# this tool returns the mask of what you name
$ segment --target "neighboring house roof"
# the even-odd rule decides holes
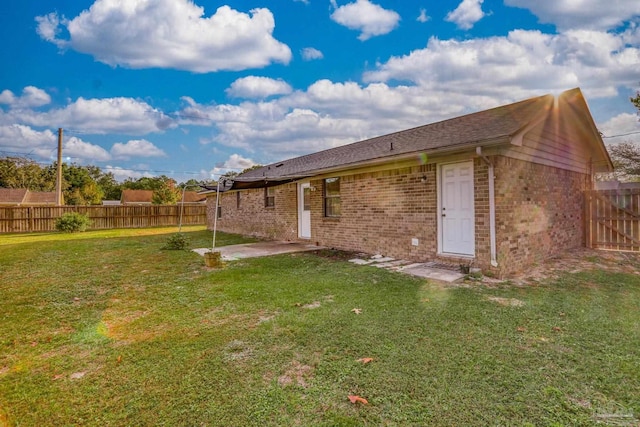
[[[204,194],[199,194],[198,192],[194,191],[185,191],[184,194],[184,203],[197,203],[206,201],[206,195]]]
[[[275,163],[234,176],[232,183],[228,182],[223,186],[224,190],[269,186],[296,180],[326,172],[371,164],[375,164],[422,154],[431,155],[441,153],[467,151],[478,146],[484,147],[493,145],[515,143],[516,138],[524,133],[531,127],[554,117],[554,113],[567,115],[566,121],[570,122],[571,130],[579,129],[579,139],[587,139],[596,157],[594,164],[597,170],[607,171],[612,170],[612,164],[580,90],[576,88],[565,92],[556,99],[553,95],[546,95],[398,132],[365,140]],[[216,187],[207,187],[209,191]]]
[[[18,205],[22,203],[28,191],[27,189],[16,189],[0,188],[0,204]]]
[[[40,205],[56,205],[56,192],[33,192],[26,189],[12,189],[0,188],[0,204],[5,205],[11,205],[18,206],[31,205],[35,206]]]
[[[138,190],[126,189],[122,191],[121,198],[121,204],[151,204],[153,196],[153,190]]]
[[[56,205],[56,192],[34,192],[28,191],[25,200],[23,204],[36,205]]]

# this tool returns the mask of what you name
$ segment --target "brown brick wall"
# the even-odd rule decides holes
[[[370,253],[382,254],[407,259],[424,260],[434,255],[437,249],[436,230],[436,165],[426,165],[399,169],[342,176],[340,186],[342,209],[341,218],[326,218],[323,214],[323,180],[315,180],[310,183],[317,190],[312,193],[312,240],[320,245]],[[411,246],[411,238],[419,239],[419,246]]]
[[[296,184],[286,184],[275,188],[275,207],[265,207],[265,189],[259,189],[244,190],[240,192],[240,205],[237,204],[237,193],[235,192],[221,194],[220,205],[222,209],[222,214],[218,221],[218,230],[231,233],[235,233],[279,240],[297,240],[297,207]],[[207,198],[207,224],[209,229],[213,229],[213,216],[215,204],[215,194]]]
[[[490,157],[495,166],[496,238],[499,267],[491,269],[490,264],[490,233],[488,167],[482,159],[474,158],[475,196],[475,258],[472,265],[502,275],[522,271],[529,265],[566,249],[582,246],[583,242],[583,191],[589,183],[586,175],[504,157]],[[324,218],[323,180],[311,180],[311,242],[324,246],[390,256],[415,261],[438,260],[452,262],[468,262],[463,259],[438,255],[437,206],[437,164],[429,164],[390,170],[341,176],[340,186],[342,214],[339,218]],[[264,189],[241,191],[240,209],[237,205],[236,193],[223,194],[221,199],[222,215],[218,223],[218,230],[282,240],[296,240],[298,235],[297,214],[297,184],[288,184],[276,187],[275,207],[265,208]],[[215,196],[208,199],[209,227],[213,226]],[[412,237],[419,240],[419,246],[411,246]]]
[[[524,271],[526,267],[565,250],[583,246],[584,242],[583,192],[590,184],[589,176],[579,173],[504,157],[495,158],[496,235],[499,269],[500,273],[505,274]]]

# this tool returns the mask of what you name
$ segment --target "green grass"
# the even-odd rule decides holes
[[[535,287],[445,287],[375,268],[351,265],[330,252],[285,255],[234,262],[221,270],[207,270],[201,257],[191,252],[160,250],[174,229],[145,229],[58,234],[0,236],[0,424],[23,426],[58,425],[203,425],[207,426],[326,425],[606,425],[604,421],[636,425],[640,416],[640,276],[593,271],[564,275],[560,280]],[[185,228],[193,248],[211,245],[211,233],[199,228]],[[218,234],[218,245],[245,242],[238,236]],[[346,396],[354,394],[368,399],[369,405],[351,405]],[[356,361],[365,356],[375,359],[366,365]]]

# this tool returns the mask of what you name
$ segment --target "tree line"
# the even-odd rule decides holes
[[[111,172],[106,172],[95,166],[86,166],[62,163],[62,189],[65,205],[92,205],[101,204],[103,200],[120,200],[122,191],[126,189],[143,190],[153,190],[153,204],[174,204],[180,200],[182,191],[186,186],[190,190],[196,190],[199,185],[211,184],[211,182],[192,179],[179,184],[173,179],[164,175],[153,177],[129,178],[119,183]],[[44,167],[29,158],[8,156],[0,158],[0,188],[16,188],[27,189],[31,191],[55,191],[57,162]]]

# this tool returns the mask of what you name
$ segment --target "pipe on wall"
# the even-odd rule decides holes
[[[476,154],[487,164],[488,168],[489,203],[490,231],[490,259],[491,266],[496,267],[498,266],[496,244],[496,227],[495,204],[495,186],[494,165],[482,152],[482,147],[478,146],[476,149]]]

